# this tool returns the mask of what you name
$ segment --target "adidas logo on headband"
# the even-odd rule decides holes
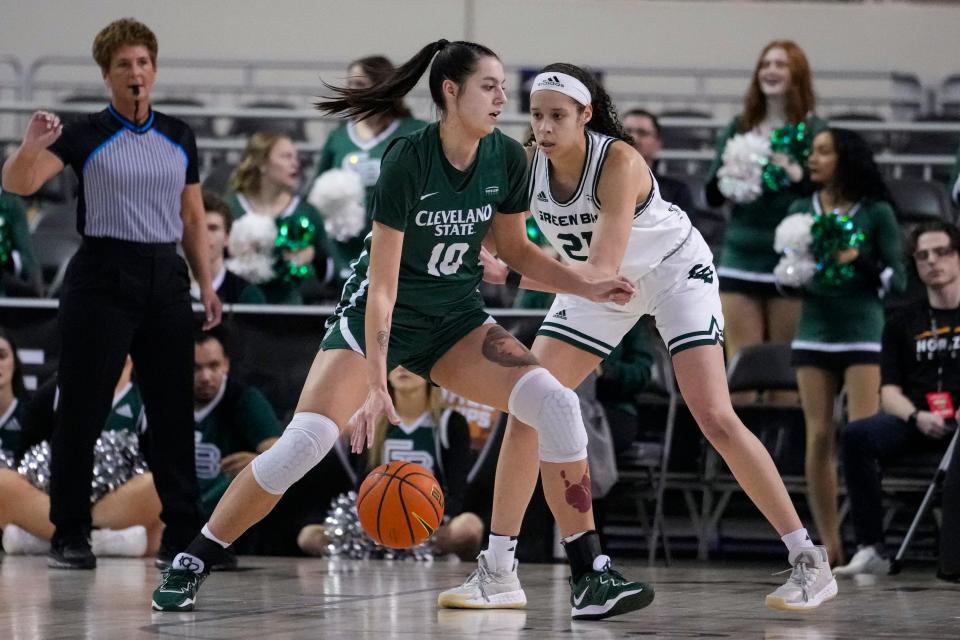
[[[538,85],[548,85],[552,86],[563,87],[564,85],[560,79],[555,75],[541,79]]]
[[[548,72],[537,75],[531,86],[531,95],[538,91],[545,90],[557,91],[566,95],[572,98],[577,102],[585,106],[591,104],[592,98],[591,94],[587,87],[578,79],[568,74],[557,72]]]

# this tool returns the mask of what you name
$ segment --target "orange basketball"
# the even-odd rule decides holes
[[[436,479],[430,471],[419,464],[403,461],[395,461],[379,466],[372,470],[363,481],[358,494],[357,509],[360,522],[364,530],[375,542],[388,547],[399,549],[412,547],[424,541],[434,533],[442,521],[444,510],[444,496]]]

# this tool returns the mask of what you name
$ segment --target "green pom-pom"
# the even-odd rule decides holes
[[[297,265],[290,261],[283,258],[283,253],[289,251],[299,251],[312,246],[317,232],[316,226],[307,215],[300,214],[281,219],[278,223],[278,231],[275,246],[275,252],[277,260],[274,268],[278,278],[287,281],[299,281],[313,275],[315,271],[312,264]]]
[[[808,127],[805,122],[794,124],[789,124],[773,130],[771,134],[771,153],[784,153],[800,164],[804,165],[810,152]],[[764,168],[762,176],[765,189],[769,191],[778,191],[791,185],[789,177],[785,169],[769,161]]]
[[[854,222],[850,217],[836,213],[823,213],[815,216],[811,229],[811,252],[817,263],[817,270],[813,278],[817,283],[830,287],[837,287],[851,280],[856,272],[853,264],[839,264],[836,260],[836,253],[849,248],[859,248],[865,239],[864,234],[858,230]]]

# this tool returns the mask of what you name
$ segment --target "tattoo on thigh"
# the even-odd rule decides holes
[[[539,364],[536,359],[514,336],[501,326],[494,324],[488,331],[484,339],[482,347],[482,355],[489,361],[504,367],[519,367]]]
[[[567,479],[565,471],[561,471],[561,477],[563,480],[566,488],[565,493],[565,499],[568,504],[582,513],[587,513],[590,509],[592,505],[592,499],[591,482],[588,469],[578,483],[572,483]]]

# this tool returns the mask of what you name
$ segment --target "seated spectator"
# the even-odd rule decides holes
[[[431,470],[442,486],[445,497],[444,523],[437,531],[431,541],[434,550],[439,554],[453,553],[465,560],[472,560],[479,553],[484,533],[484,524],[477,515],[461,510],[471,464],[470,436],[467,421],[463,415],[442,406],[440,390],[402,367],[397,367],[388,376],[388,387],[401,420],[400,425],[392,425],[385,421],[377,428],[374,441],[368,452],[368,471],[384,463],[401,460],[417,463]],[[323,524],[311,524],[304,527],[297,540],[303,551],[310,555],[322,555],[328,538]]]
[[[324,291],[323,287],[333,280],[335,272],[328,241],[321,216],[315,208],[297,195],[300,179],[300,167],[297,150],[292,140],[283,134],[271,133],[255,133],[249,140],[239,164],[231,177],[230,186],[232,193],[226,199],[235,220],[249,214],[265,216],[274,221],[279,235],[277,260],[272,274],[265,274],[262,281],[244,273],[239,273],[259,286],[271,304],[303,304],[305,292],[313,290],[316,297],[335,299],[339,291]]]
[[[917,273],[926,290],[926,298],[902,309],[887,322],[883,332],[881,367],[880,413],[848,424],[842,435],[844,469],[858,549],[847,565],[835,568],[835,575],[848,576],[865,573],[886,574],[890,565],[884,545],[881,468],[905,454],[920,450],[944,451],[957,427],[957,403],[960,398],[960,347],[954,338],[960,331],[960,230],[950,223],[938,221],[920,224],[910,235],[909,248]],[[960,534],[945,529],[941,536],[941,576],[960,580]],[[943,504],[943,512],[951,514],[952,526],[956,528],[956,515],[960,510],[959,494],[946,492],[954,502]],[[947,484],[957,485],[960,468],[955,464],[950,467]],[[953,566],[943,565],[944,558],[952,558]]]
[[[19,473],[11,469],[0,469],[0,526],[3,530],[3,547],[8,554],[48,554],[55,527],[49,520],[50,500],[48,495],[32,483],[49,477],[49,470],[36,471],[50,455],[36,456],[27,464],[34,444],[42,448],[52,432],[58,405],[56,379],[51,379],[38,391],[13,433],[21,437],[13,446],[24,458]],[[152,555],[159,548],[163,525],[160,519],[161,504],[149,472],[142,472],[146,465],[127,464],[122,473],[129,476],[116,488],[111,490],[104,484],[118,480],[94,477],[91,512],[94,529],[91,534],[93,553],[98,556],[134,556]],[[103,430],[104,438],[108,432],[126,432],[140,436],[145,427],[145,414],[139,390],[131,379],[132,362],[129,356],[116,386],[112,408]],[[6,369],[3,363],[10,359],[0,339],[0,371]],[[112,450],[113,467],[125,466],[115,461],[125,457]],[[0,433],[9,432],[12,423],[9,419]],[[8,376],[0,372],[0,386]]]
[[[632,145],[642,156],[653,172],[660,189],[661,196],[665,201],[673,203],[688,213],[694,213],[695,206],[691,192],[687,184],[677,179],[661,174],[659,170],[659,155],[662,150],[661,126],[657,117],[652,113],[644,109],[636,108],[626,112],[622,117],[624,130],[632,139]]]
[[[229,377],[230,361],[219,333],[206,332],[195,335],[194,397],[196,432],[196,460],[202,510],[207,519],[233,478],[257,456],[275,443],[282,430],[273,408],[261,391]]]
[[[228,270],[225,265],[225,254],[232,224],[232,216],[229,206],[222,198],[210,191],[203,191],[203,201],[209,247],[210,272],[213,286],[222,303],[260,304],[266,302],[266,298],[259,288],[240,276]],[[191,296],[194,301],[200,301],[200,293],[199,286],[191,275]]]
[[[36,267],[32,250],[26,216],[26,208],[22,198],[14,194],[0,190],[0,297],[33,297],[37,295],[33,280],[35,275]]]
[[[843,563],[837,500],[837,462],[834,405],[842,389],[846,389],[848,418],[852,421],[874,415],[879,409],[881,342],[884,319],[883,297],[887,292],[899,293],[905,289],[906,280],[901,258],[900,235],[890,195],[869,146],[856,132],[832,127],[815,135],[809,160],[810,180],[819,188],[812,196],[796,200],[787,211],[812,216],[847,215],[855,232],[861,233],[863,239],[856,248],[847,247],[830,255],[812,257],[824,267],[803,287],[801,314],[792,345],[791,363],[795,367],[806,430],[805,471],[809,504],[822,542],[826,546],[832,567]]]

